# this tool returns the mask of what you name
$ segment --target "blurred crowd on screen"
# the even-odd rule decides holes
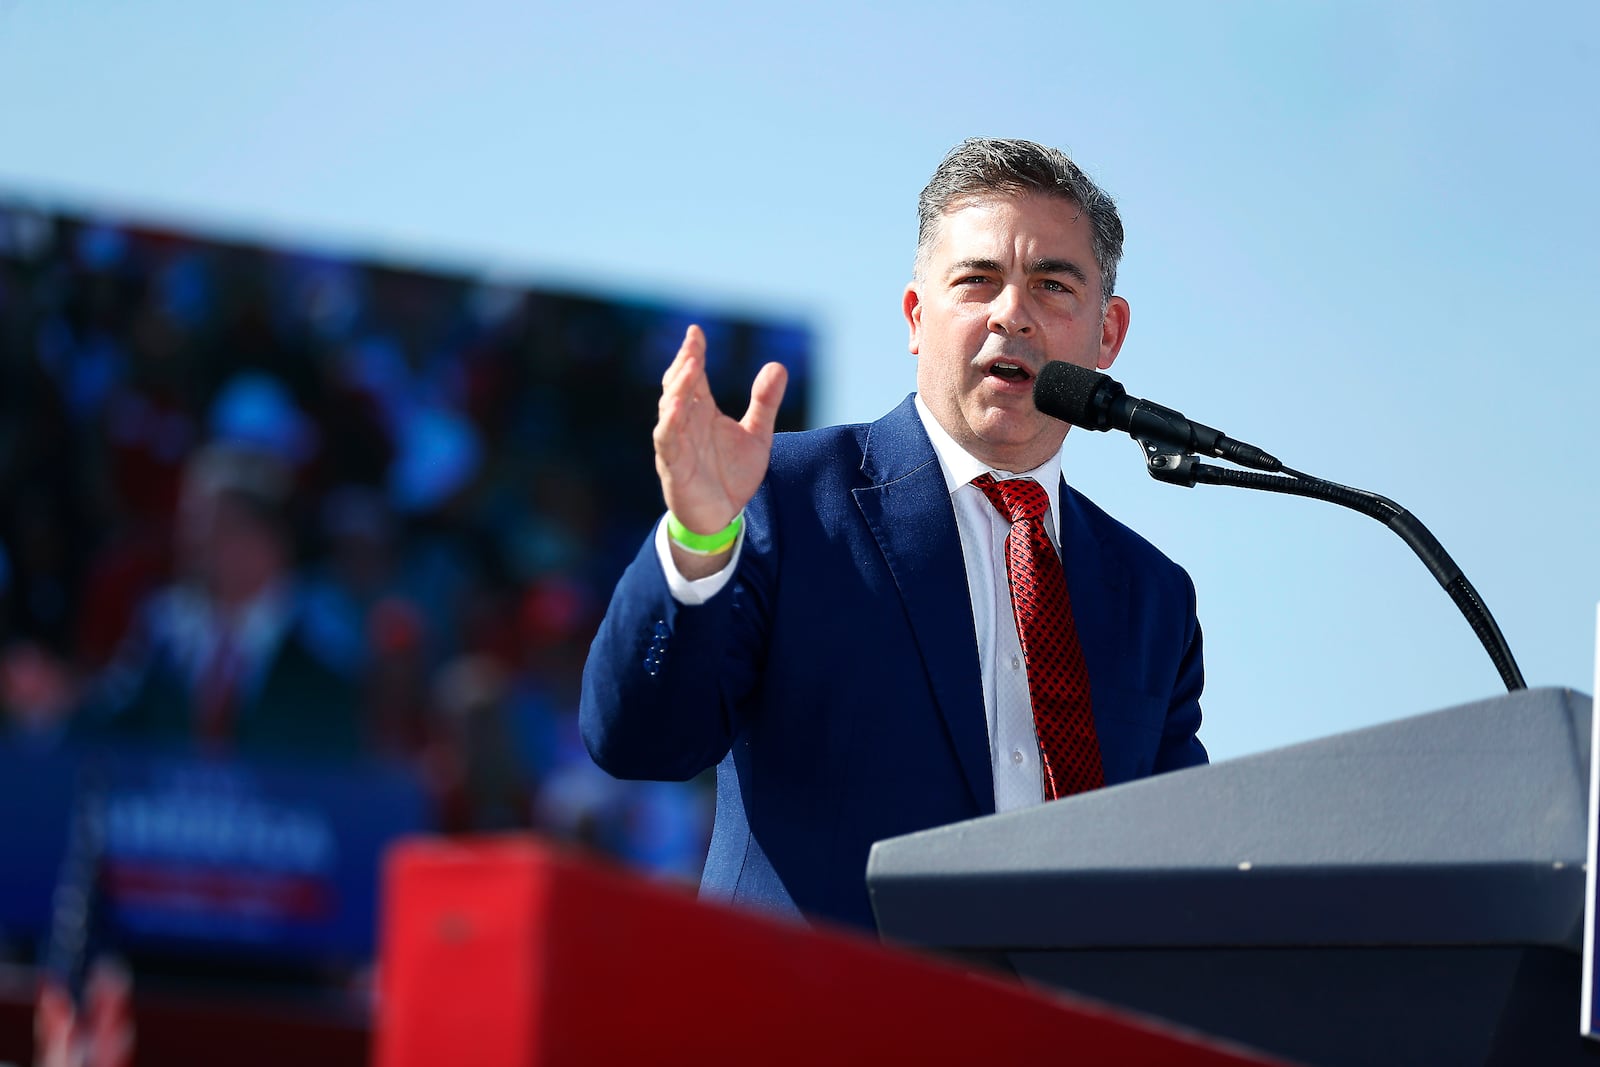
[[[800,427],[809,341],[806,331],[355,262],[336,257],[215,242],[0,204],[0,743],[25,751],[100,744],[154,745],[209,755],[320,764],[372,759],[408,766],[423,781],[442,832],[530,829],[586,844],[667,876],[697,877],[709,828],[709,783],[617,783],[592,766],[577,735],[575,716],[582,664],[611,587],[661,509],[649,444],[660,377],[690,320],[709,327],[714,378],[736,396],[766,359],[783,359],[796,375],[779,427]]]

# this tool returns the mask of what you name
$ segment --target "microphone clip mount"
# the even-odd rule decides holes
[[[1200,465],[1198,458],[1188,451],[1150,436],[1136,434],[1132,437],[1140,446],[1145,456],[1148,471],[1155,480],[1190,488],[1197,484],[1197,469]]]

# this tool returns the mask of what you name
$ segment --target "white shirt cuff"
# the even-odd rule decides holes
[[[673,560],[666,522],[664,517],[656,526],[655,545],[658,557],[671,594],[681,605],[692,606],[703,604],[723,589],[731,579],[742,550],[745,530],[741,527],[726,565],[716,573],[701,579],[691,580],[682,575]]]

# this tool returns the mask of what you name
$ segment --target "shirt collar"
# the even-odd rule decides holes
[[[1045,489],[1049,502],[1050,528],[1053,538],[1060,528],[1059,507],[1061,476],[1061,454],[1059,449],[1044,463],[1029,471],[1009,472],[988,466],[962,448],[937,420],[920,395],[915,396],[916,411],[929,437],[940,465],[948,491],[952,495],[981,474],[990,473],[998,480],[1019,477],[1033,478]],[[976,492],[982,492],[975,487],[970,487]]]

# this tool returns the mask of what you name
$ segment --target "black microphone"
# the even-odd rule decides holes
[[[1218,430],[1190,420],[1177,411],[1128,395],[1122,385],[1107,375],[1066,362],[1052,361],[1044,365],[1035,382],[1033,396],[1038,411],[1082,428],[1096,431],[1123,430],[1141,442],[1151,441],[1218,458],[1260,471],[1279,471],[1282,462],[1258,448],[1229,438]]]

